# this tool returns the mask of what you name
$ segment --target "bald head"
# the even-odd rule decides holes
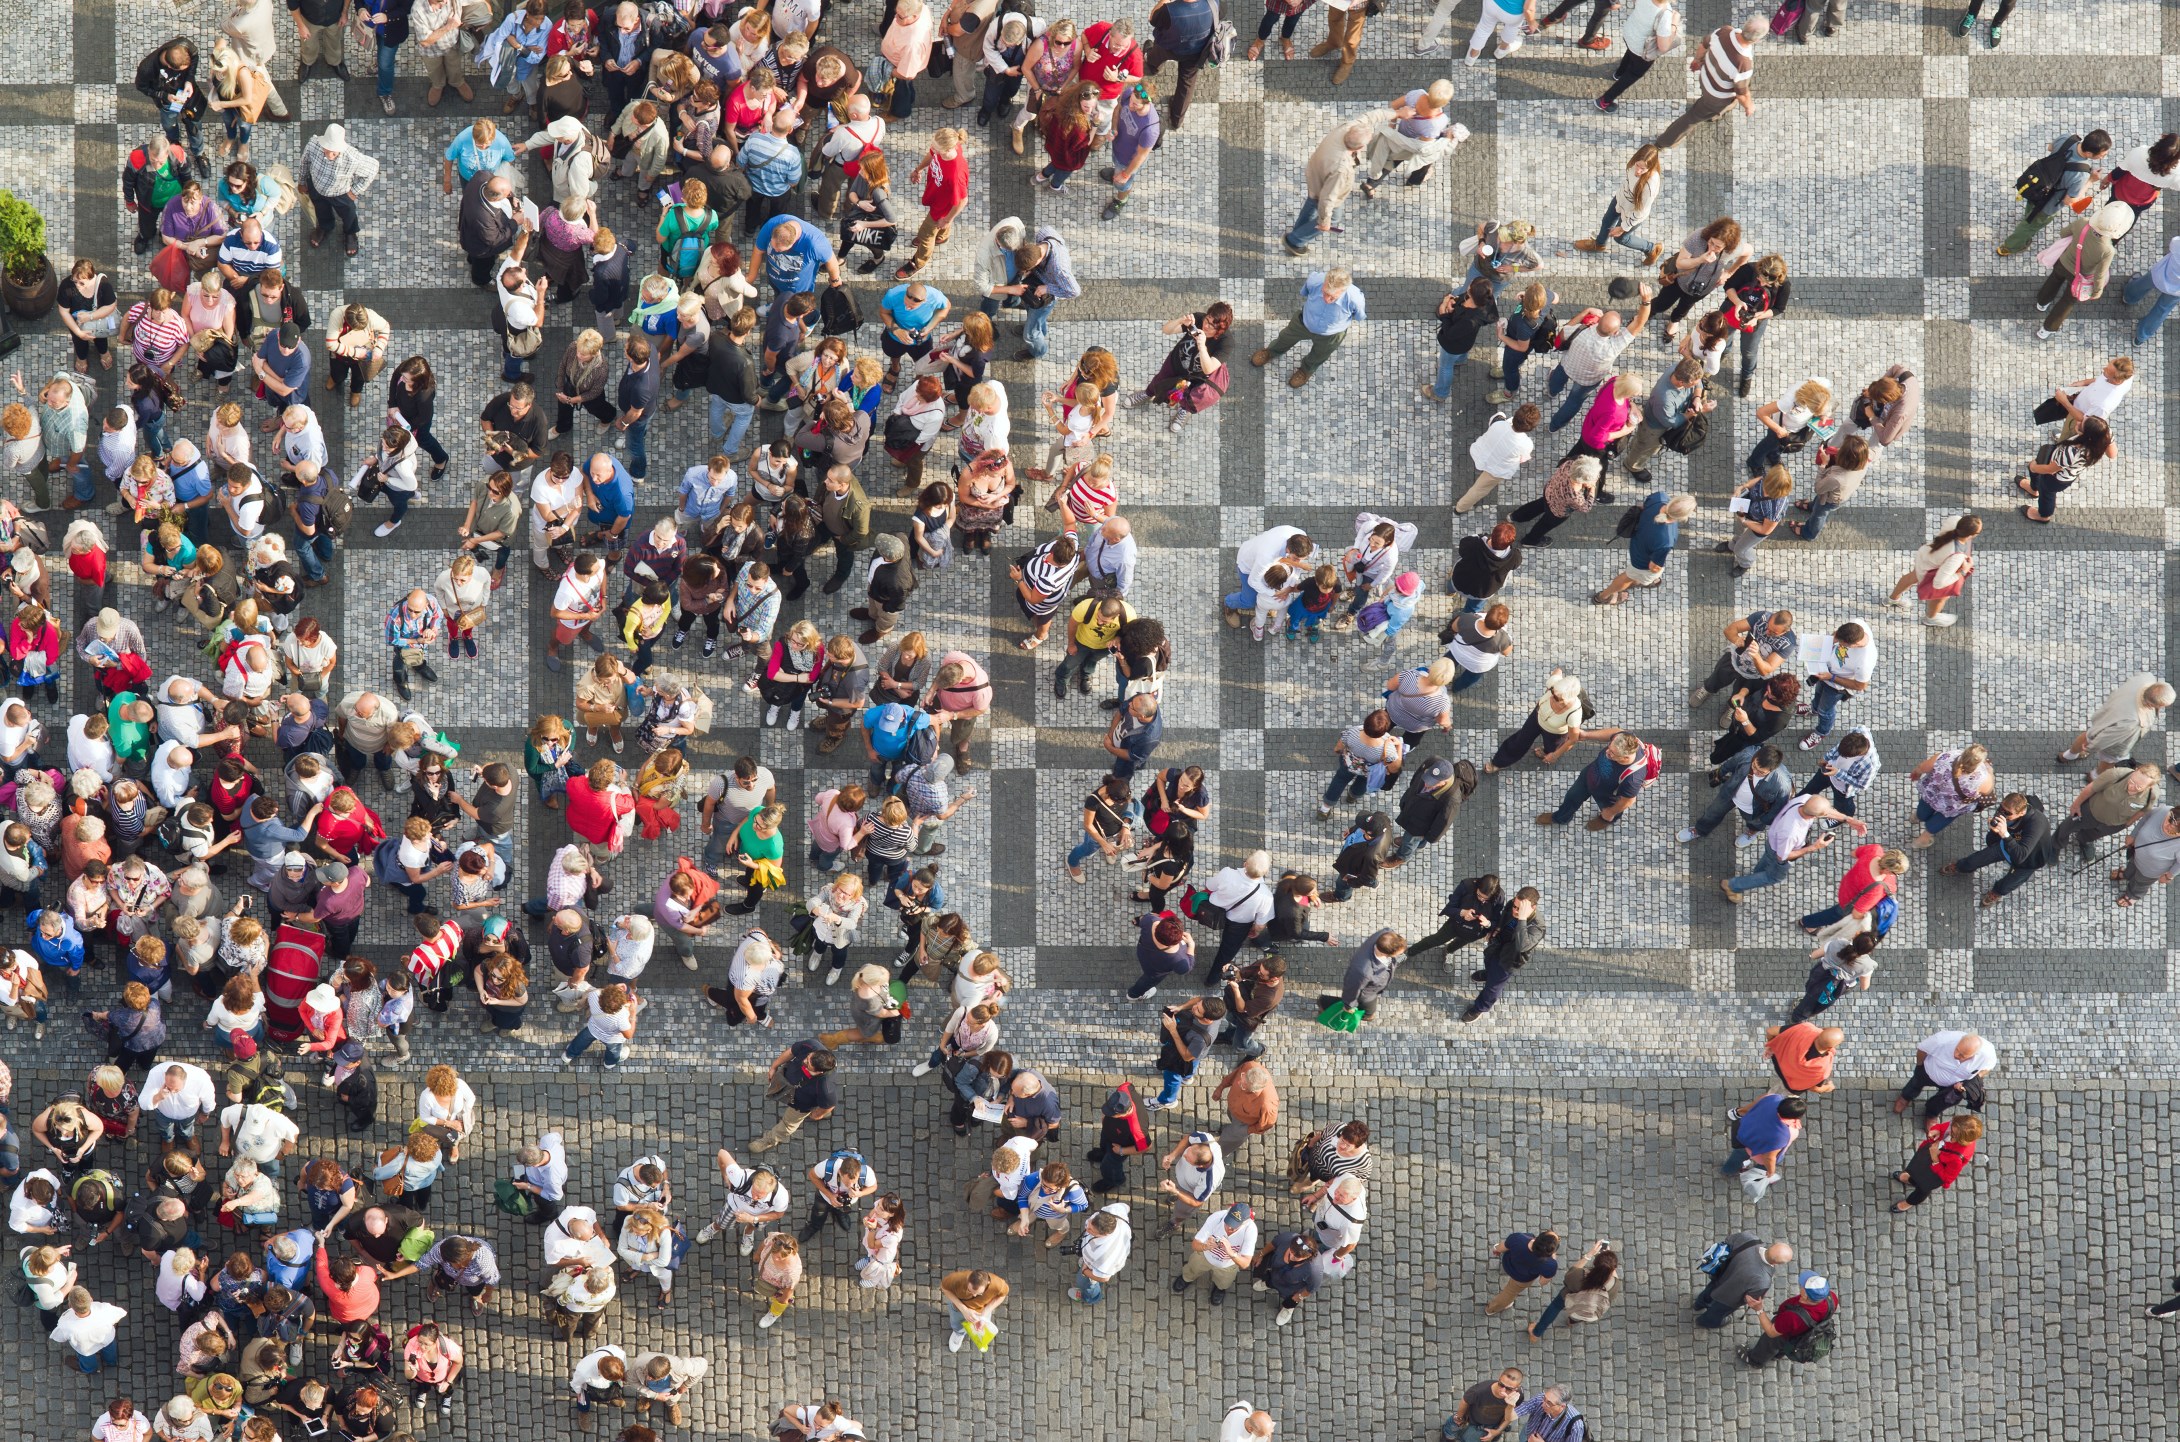
[[[1766,1261],[1775,1266],[1791,1265],[1795,1256],[1792,1246],[1782,1241],[1772,1243],[1766,1247],[1763,1255]]]

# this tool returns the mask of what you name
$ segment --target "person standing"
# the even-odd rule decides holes
[[[2078,301],[2100,299],[2107,287],[2118,241],[2134,223],[2135,212],[2122,202],[2112,201],[2090,214],[2063,225],[2058,254],[2038,290],[2034,306],[2044,317],[2034,335],[2040,341],[2054,340]]]
[[[1489,1380],[1472,1385],[1462,1395],[1455,1412],[1441,1428],[1442,1442],[1525,1442],[1506,1430],[1524,1400],[1521,1386],[1525,1379],[1521,1368],[1507,1367]]]
[[[2153,884],[2169,885],[2176,874],[2180,874],[2180,810],[2158,805],[2144,811],[2127,836],[2127,865],[2110,873],[2111,880],[2124,883],[2122,894],[2114,900],[2118,907],[2131,907],[2145,895]]]
[[[1307,52],[1313,58],[1323,58],[1337,51],[1340,57],[1332,73],[1332,84],[1344,84],[1356,62],[1368,12],[1366,0],[1325,0],[1324,9],[1328,23],[1325,39]]]
[[[1909,777],[1919,785],[1915,814],[1920,828],[1909,844],[1919,850],[1934,845],[1937,834],[1962,815],[1984,808],[1995,787],[1995,775],[1985,747],[1973,743],[1956,751],[1943,751],[1928,758],[1912,770]]]
[[[1753,47],[1770,33],[1766,18],[1752,15],[1738,26],[1723,26],[1710,33],[1701,52],[1688,65],[1700,82],[1696,99],[1651,142],[1661,150],[1671,150],[1698,125],[1713,122],[1738,105],[1744,115],[1753,115]]]
[[[2091,206],[2104,174],[2097,164],[2110,154],[2111,138],[2102,128],[2085,133],[2057,137],[2043,156],[2033,163],[2016,184],[2016,197],[2026,208],[2021,222],[1995,248],[1996,255],[2007,258],[2028,250],[2044,227],[2064,212],[2077,216]],[[1973,25],[1980,0],[1960,20],[1962,34]],[[1993,41],[2005,14],[2011,11],[2012,0],[2002,0],[2001,16],[1993,21]]]
[[[1507,1279],[1499,1291],[1484,1307],[1485,1315],[1495,1315],[1510,1308],[1528,1287],[1556,1276],[1559,1269],[1557,1254],[1562,1239],[1556,1231],[1544,1229],[1534,1233],[1514,1232],[1493,1247],[1491,1255],[1498,1259],[1499,1268]]]
[[[1936,1033],[1919,1042],[1913,1072],[1892,1103],[1894,1114],[1905,1114],[1911,1102],[1927,1088],[1934,1092],[1922,1110],[1924,1122],[1935,1120],[1956,1105],[1966,1105],[1970,1111],[1982,1112],[1986,1095],[1981,1078],[1997,1065],[1996,1047],[1975,1032],[1956,1030]]]
[[[1341,232],[1333,220],[1337,210],[1358,187],[1363,154],[1372,134],[1368,123],[1359,119],[1338,125],[1317,145],[1305,167],[1305,199],[1295,222],[1281,240],[1290,255],[1306,255],[1317,235]]]
[[[1926,1131],[1926,1139],[1911,1156],[1906,1169],[1894,1174],[1893,1181],[1910,1189],[1907,1196],[1892,1203],[1891,1212],[1904,1213],[1924,1203],[1934,1191],[1952,1187],[1973,1157],[1984,1130],[1982,1121],[1973,1115],[1946,1120],[1933,1120]]]
[[[1211,1301],[1214,1306],[1222,1305],[1244,1267],[1252,1265],[1256,1254],[1259,1229],[1251,1205],[1238,1201],[1227,1208],[1209,1213],[1191,1237],[1189,1254],[1170,1288],[1176,1294],[1185,1293],[1193,1283],[1208,1276],[1211,1280]]]
[[[1470,981],[1482,983],[1482,990],[1459,1019],[1465,1023],[1473,1022],[1494,1007],[1504,987],[1527,962],[1540,945],[1547,926],[1536,914],[1541,895],[1535,887],[1524,887],[1514,895],[1497,917],[1484,948],[1482,969],[1470,974]]]
[[[1178,71],[1169,101],[1168,128],[1174,131],[1182,129],[1199,75],[1208,61],[1208,50],[1221,18],[1215,0],[1156,0],[1148,14],[1153,38],[1142,59],[1142,79],[1149,80],[1171,60]],[[1350,51],[1336,74],[1335,83],[1343,83],[1354,60]]]
[[[340,225],[347,257],[357,255],[360,224],[357,202],[379,175],[380,162],[349,146],[344,127],[336,123],[328,126],[304,146],[305,194],[314,207],[315,221],[307,239],[313,248],[322,246],[336,220]]]
[[[978,1352],[986,1352],[996,1337],[996,1311],[1009,1295],[1009,1285],[995,1274],[981,1269],[965,1269],[948,1273],[940,1280],[939,1290],[950,1311],[948,1349],[957,1353],[967,1341],[976,1340]]]
[[[1105,1288],[1125,1265],[1131,1253],[1133,1236],[1128,1203],[1109,1203],[1086,1218],[1078,1256],[1078,1281],[1067,1290],[1070,1299],[1093,1305],[1103,1298]]]

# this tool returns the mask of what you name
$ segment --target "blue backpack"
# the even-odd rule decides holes
[[[1888,895],[1881,898],[1871,910],[1872,931],[1880,940],[1888,933],[1897,918],[1899,908],[1896,901],[1892,896]]]

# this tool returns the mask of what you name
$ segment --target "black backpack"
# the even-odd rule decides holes
[[[862,317],[853,296],[846,287],[836,285],[827,288],[820,294],[818,310],[820,329],[826,336],[851,335],[858,331],[862,323]]]
[[[1640,504],[1629,507],[1623,512],[1615,526],[1615,537],[1622,539],[1632,539],[1641,522],[1643,508]]]
[[[1824,1319],[1795,1339],[1786,1352],[1787,1358],[1796,1364],[1810,1364],[1826,1359],[1831,1353],[1836,1341],[1835,1321],[1838,1309],[1837,1299]]]
[[[1709,435],[1709,414],[1692,412],[1683,415],[1681,420],[1660,435],[1660,444],[1665,448],[1681,455],[1691,454],[1704,444]]]
[[[2081,136],[2070,136],[2060,146],[2026,166],[2016,179],[2017,197],[2032,210],[2041,209],[2057,195],[2066,175],[2088,171],[2091,167],[2075,155],[2074,148]]]

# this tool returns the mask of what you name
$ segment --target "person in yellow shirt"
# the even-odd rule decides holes
[[[1077,603],[1070,614],[1066,652],[1056,670],[1053,685],[1055,698],[1064,699],[1070,670],[1075,674],[1077,691],[1086,695],[1091,691],[1091,677],[1100,659],[1112,651],[1123,626],[1136,619],[1137,612],[1123,599],[1114,597],[1105,599],[1087,598]]]

